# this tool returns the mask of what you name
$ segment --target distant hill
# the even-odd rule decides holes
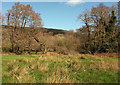
[[[34,28],[38,30],[39,30],[39,29],[44,32],[48,32],[46,33],[52,32],[54,34],[52,35],[60,34],[64,34],[68,31],[60,29],[47,28]],[[4,29],[6,29],[10,28],[10,29],[14,27],[6,25],[5,25],[2,25],[3,30]],[[32,28],[26,27],[23,29],[30,29]]]

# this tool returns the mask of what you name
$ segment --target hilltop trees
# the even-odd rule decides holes
[[[94,7],[90,10],[92,11],[86,12],[83,14],[82,15],[85,15],[83,16],[84,18],[84,19],[80,17],[78,18],[81,20],[85,23],[85,27],[80,30],[77,31],[81,31],[83,29],[87,29],[88,31],[87,36],[88,34],[88,38],[86,39],[89,39],[84,42],[84,43],[86,44],[82,47],[85,49],[86,47],[86,51],[91,53],[98,52],[108,52],[112,51],[111,52],[115,50],[117,46],[117,42],[115,37],[117,33],[116,30],[117,30],[117,26],[116,23],[117,21],[116,18],[117,20],[116,15],[116,11],[114,6],[110,7],[106,6],[102,4],[101,5],[100,3],[98,7]],[[90,43],[89,44],[85,43],[86,42]],[[81,17],[81,13],[80,15]],[[113,42],[115,43],[112,43]]]

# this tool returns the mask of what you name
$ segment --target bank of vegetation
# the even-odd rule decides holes
[[[44,53],[51,52],[56,52],[61,54],[78,53],[87,53],[91,54],[98,53],[117,53],[118,51],[118,45],[119,35],[117,22],[117,8],[114,6],[110,7],[103,4],[98,4],[100,5],[96,7],[92,7],[92,9],[90,10],[86,10],[81,14],[79,15],[78,19],[83,22],[84,22],[84,24],[82,28],[76,29],[76,32],[72,31],[59,30],[55,29],[46,29],[43,27],[42,20],[40,14],[35,12],[30,5],[26,5],[20,4],[19,2],[14,4],[11,9],[7,10],[8,12],[5,16],[7,17],[3,18],[5,17],[2,18],[3,22],[6,18],[7,22],[7,25],[3,25],[2,28],[2,46],[3,52],[9,52],[18,54],[29,53],[29,54],[33,52],[35,53],[39,53],[40,52],[44,54]]]

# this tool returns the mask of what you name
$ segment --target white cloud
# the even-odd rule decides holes
[[[72,5],[81,4],[79,3],[84,3],[84,0],[68,0],[67,3],[67,4]]]

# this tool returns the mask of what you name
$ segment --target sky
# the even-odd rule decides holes
[[[74,31],[79,28],[83,26],[85,24],[79,20],[78,19],[79,14],[81,14],[84,10],[88,9],[89,11],[94,5],[94,7],[98,6],[101,2],[83,2],[83,0],[74,0],[77,2],[72,2],[72,0],[67,1],[69,2],[19,2],[25,5],[30,4],[35,12],[41,14],[42,21],[44,25],[45,28],[61,29],[66,30],[74,30]],[[12,6],[16,3],[14,2],[2,2],[2,12],[3,14],[7,13],[7,10],[12,8]],[[102,3],[106,5],[107,6],[117,5],[115,4],[118,2],[104,2]]]

